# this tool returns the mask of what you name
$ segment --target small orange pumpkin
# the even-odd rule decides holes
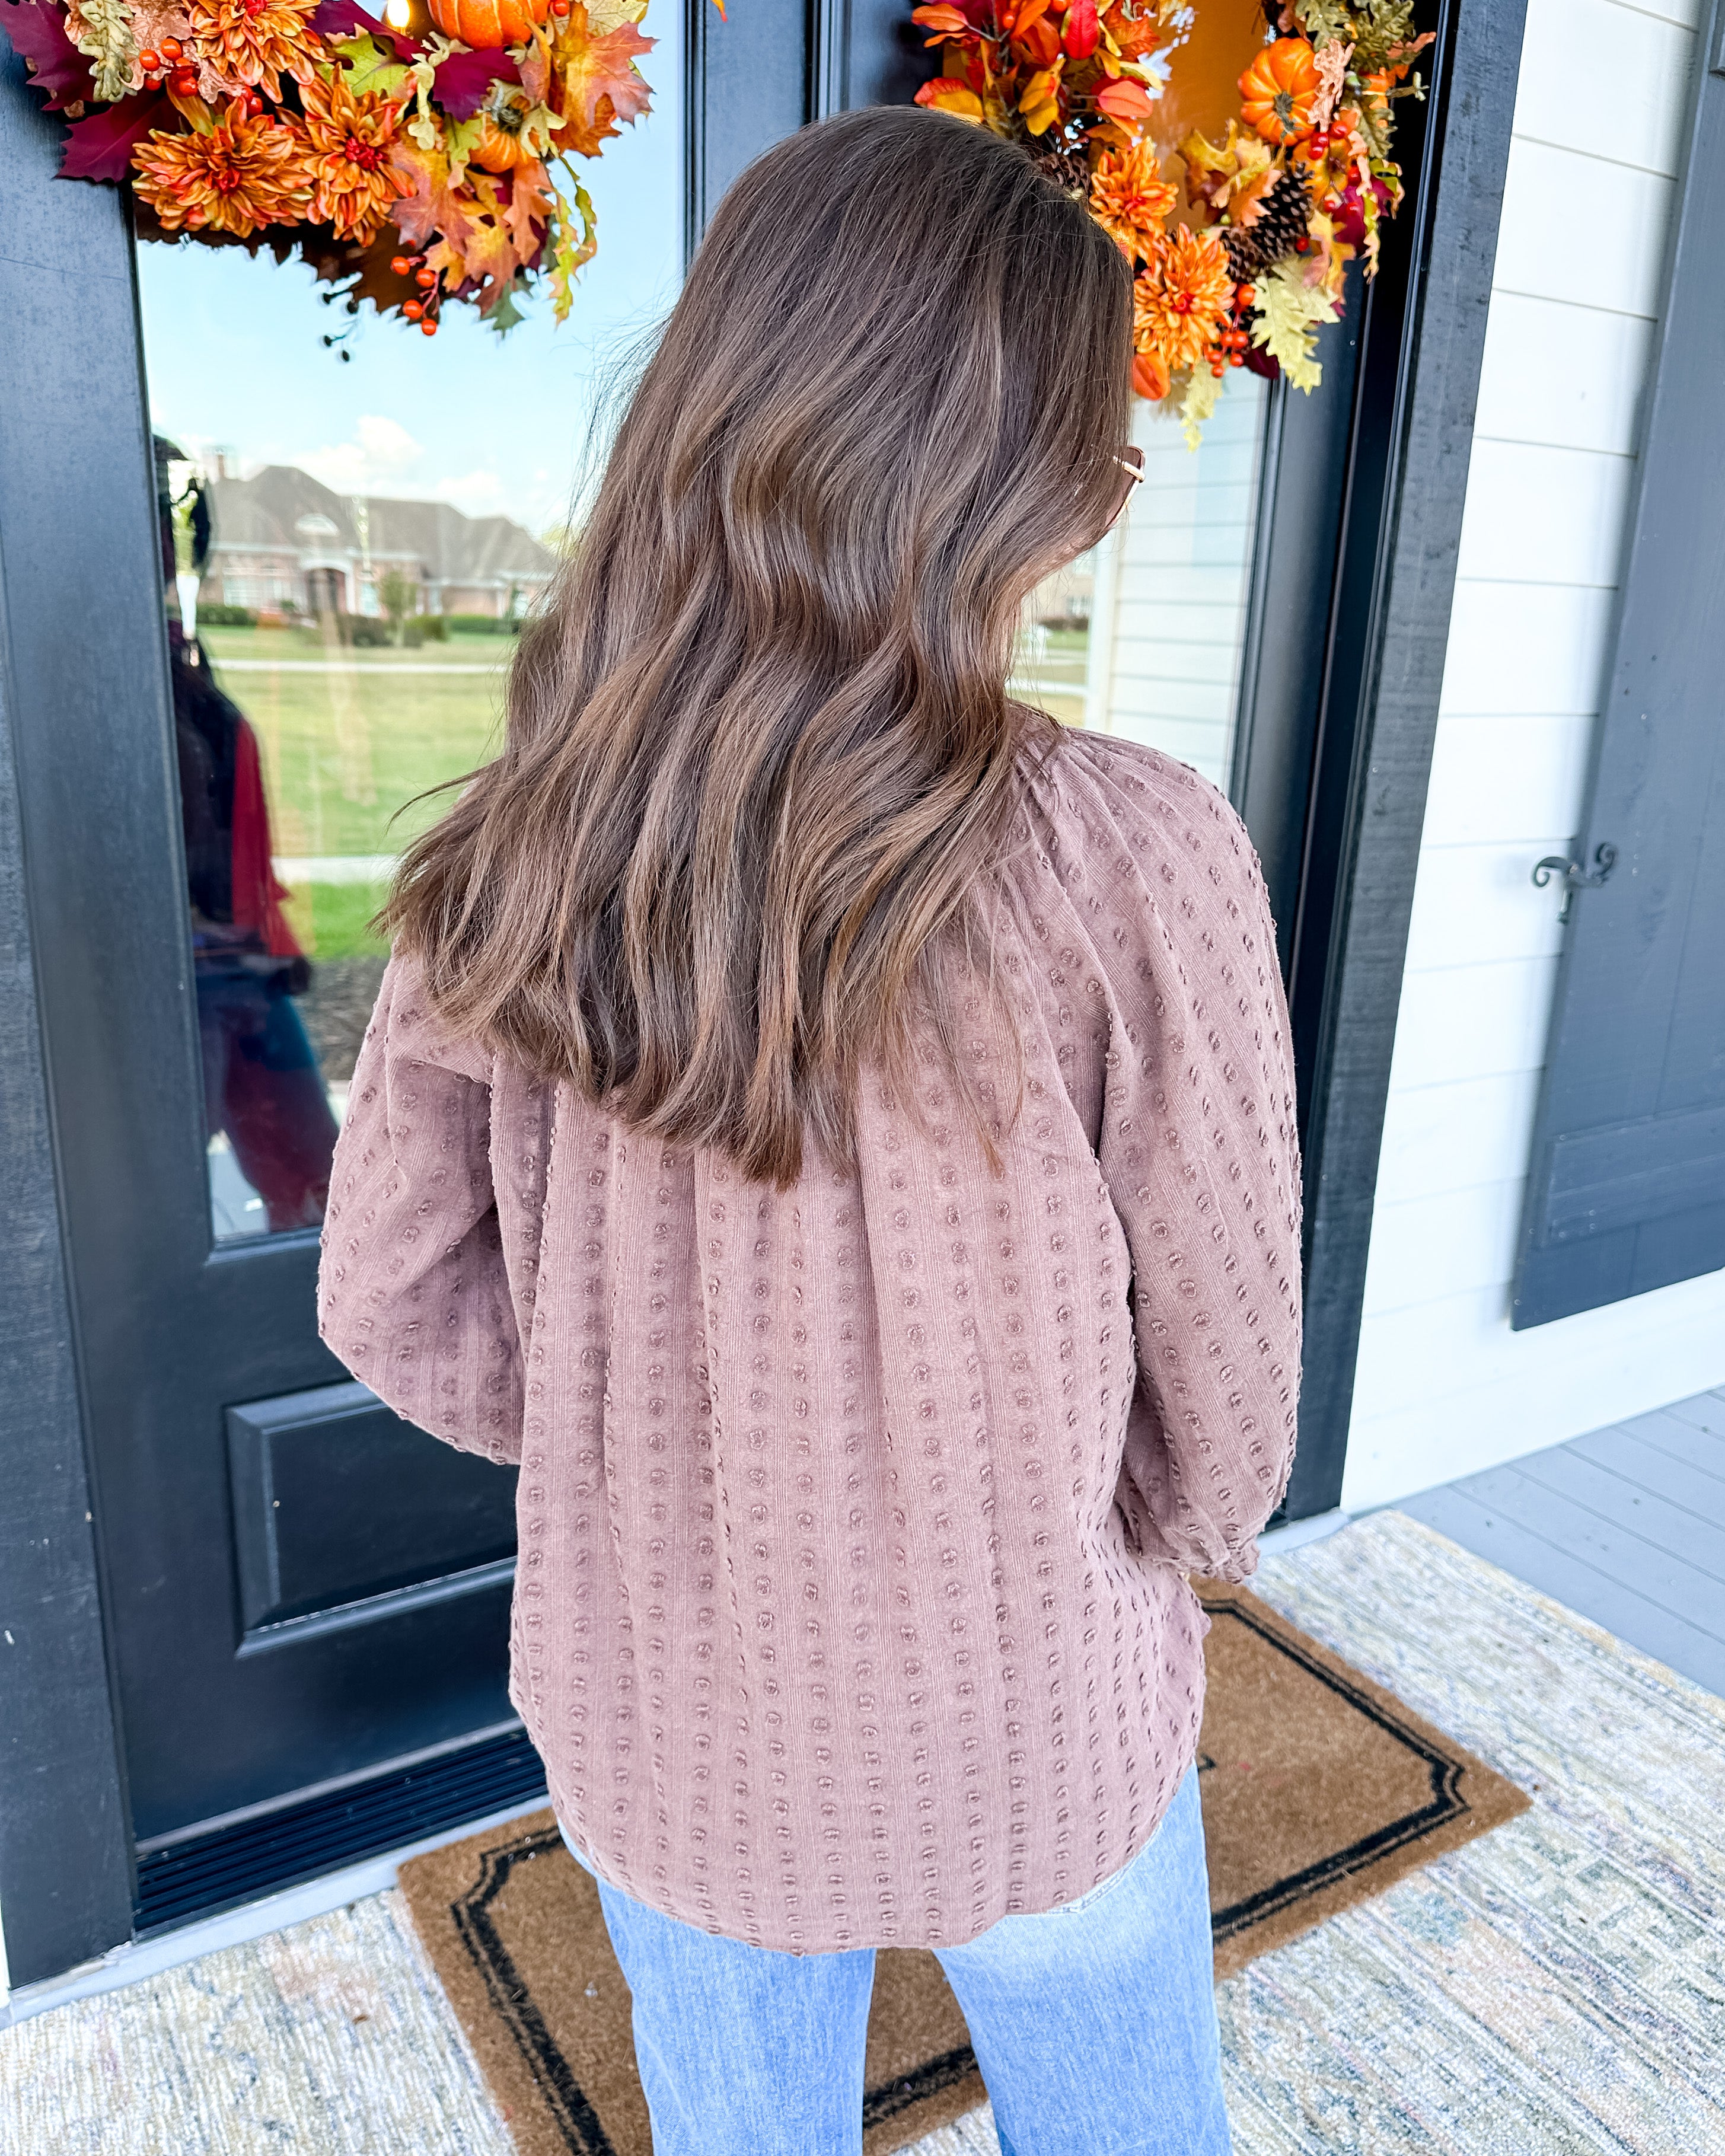
[[[500,174],[532,162],[535,154],[526,139],[523,126],[527,110],[526,100],[517,93],[509,96],[490,100],[481,111],[481,131],[478,142],[470,153],[470,162],[493,173]]]
[[[1312,44],[1306,38],[1286,37],[1264,47],[1241,75],[1239,86],[1243,102],[1242,118],[1266,141],[1273,145],[1304,140],[1312,132],[1312,115],[1322,89]]]
[[[444,35],[473,49],[485,49],[526,43],[534,28],[546,21],[550,11],[550,0],[428,0],[431,20]]]

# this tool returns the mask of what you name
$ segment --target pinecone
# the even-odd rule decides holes
[[[1259,218],[1249,228],[1224,228],[1221,234],[1232,275],[1240,282],[1250,282],[1296,249],[1296,243],[1308,234],[1312,205],[1309,187],[1303,175],[1285,170],[1264,200]]]
[[[1059,188],[1081,203],[1088,201],[1091,172],[1083,148],[1060,146],[1037,155],[1032,159],[1037,169]]]

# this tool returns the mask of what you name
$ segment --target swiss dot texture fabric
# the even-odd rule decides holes
[[[1183,1574],[1246,1575],[1291,1465],[1299,1368],[1298,1173],[1291,1057],[1272,929],[1252,848],[1225,800],[1187,768],[1142,747],[1073,733],[1024,769],[1024,792],[988,906],[995,991],[960,981],[961,1048],[1000,1107],[998,1173],[932,1054],[917,1065],[918,1115],[865,1079],[854,1174],[812,1157],[788,1191],[750,1183],[723,1157],[673,1149],[439,1029],[410,962],[393,962],[357,1068],[334,1169],[319,1290],[322,1334],[347,1365],[405,1417],[454,1445],[521,1467],[511,1693],[547,1766],[557,1815],[612,1884],[685,1922],[778,1949],[961,1944],[1008,1914],[1043,1912],[1090,1892],[1146,1844],[1193,1760],[1202,1710],[1204,1619]]]

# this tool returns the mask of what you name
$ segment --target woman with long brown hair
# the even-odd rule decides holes
[[[336,1157],[320,1293],[324,1336],[355,1373],[426,1430],[521,1470],[511,1685],[572,1851],[593,1873],[633,1999],[637,2050],[660,2156],[822,2156],[860,2148],[863,2039],[876,1945],[932,1947],[964,2007],[1008,2156],[1225,2151],[1196,1773],[1204,1622],[1185,1574],[1244,1575],[1288,1473],[1299,1369],[1298,1170],[1286,1021],[1260,877],[1240,824],[1211,787],[1157,752],[1060,729],[1006,692],[1019,608],[1039,580],[1103,536],[1128,492],[1129,277],[1100,228],[1014,146],[942,115],[870,110],[805,129],[758,160],[722,203],[628,412],[580,545],[515,665],[505,749],[403,861],[388,912],[395,947]]]

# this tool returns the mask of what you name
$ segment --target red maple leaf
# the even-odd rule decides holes
[[[6,0],[0,20],[16,52],[28,62],[33,85],[48,92],[47,110],[56,110],[92,96],[94,89],[91,62],[69,42],[64,16],[56,6],[36,4],[36,0]]]
[[[535,160],[516,167],[510,177],[513,182],[504,218],[518,260],[522,267],[531,267],[541,250],[554,201],[543,165]]]
[[[418,58],[423,49],[418,43],[398,31],[393,30],[357,4],[357,0],[321,0],[309,18],[308,27],[331,44],[363,33],[393,48],[399,59],[411,63]]]
[[[167,96],[160,91],[142,92],[98,109],[69,126],[59,177],[111,182],[123,181],[130,169],[133,150],[146,134],[161,126],[174,127],[177,116]]]
[[[503,49],[456,50],[437,68],[433,76],[434,93],[439,105],[454,119],[465,121],[478,111],[493,81],[518,84],[523,80],[519,64]]]
[[[444,239],[426,250],[427,265],[444,276],[447,289],[456,296],[476,297],[480,314],[490,314],[511,286],[519,262],[512,239],[501,218],[489,212],[469,222],[463,249],[459,257]]]

